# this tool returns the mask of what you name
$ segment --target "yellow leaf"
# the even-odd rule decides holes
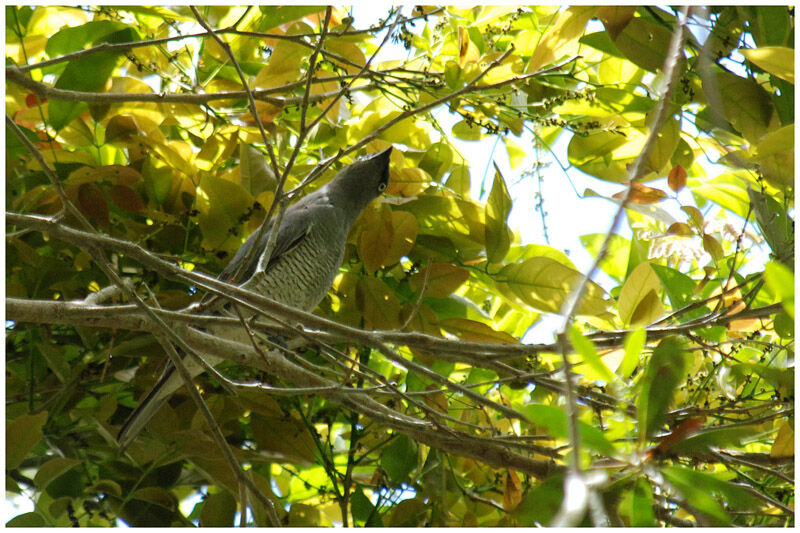
[[[493,343],[519,343],[517,339],[505,332],[496,330],[484,323],[467,319],[459,318],[447,318],[439,321],[439,325],[447,331],[459,337],[460,339],[469,341]]]
[[[359,279],[356,288],[356,303],[363,315],[366,328],[384,330],[397,328],[401,325],[399,321],[400,305],[394,292],[380,279],[370,277]]]
[[[793,84],[794,84],[794,50],[786,47],[771,46],[752,49],[739,49],[738,51],[747,59],[763,70]]]
[[[238,184],[212,175],[208,174],[203,176],[197,189],[196,204],[198,211],[198,221],[203,237],[204,247],[212,249],[224,247],[232,251],[238,247],[241,242],[242,234],[235,238],[234,233],[239,226],[240,219],[253,204],[253,197]]]
[[[338,55],[349,60],[357,65],[340,62],[333,58],[331,60],[350,74],[354,74],[358,72],[362,66],[366,63],[366,58],[363,51],[354,43],[349,41],[344,38],[329,38],[325,40],[325,48]]]
[[[393,230],[392,239],[386,250],[382,265],[389,266],[396,264],[402,257],[407,255],[414,246],[418,231],[418,226],[416,218],[412,213],[391,210],[391,222]]]
[[[663,315],[664,310],[657,292],[661,289],[661,283],[657,275],[648,262],[643,262],[636,267],[627,278],[621,289],[618,301],[618,308],[619,316],[626,325],[636,326],[647,325]]]
[[[771,448],[770,455],[772,457],[794,457],[794,429],[785,421],[781,426]]]
[[[364,264],[365,270],[371,275],[383,265],[388,248],[386,243],[391,243],[394,237],[394,228],[392,224],[392,214],[389,205],[375,202],[370,209],[365,210],[363,217],[364,228],[359,237],[358,245],[359,255]]]
[[[446,297],[451,294],[469,278],[469,271],[449,263],[433,263],[423,269],[409,278],[409,284],[412,290],[416,292],[420,290],[424,287],[424,295],[432,297]]]
[[[269,63],[259,72],[254,81],[254,88],[269,88],[281,86],[289,82],[296,81],[300,75],[300,70],[304,57],[310,53],[305,47],[287,40],[281,40],[276,43],[270,56]]]
[[[511,511],[517,507],[522,501],[521,481],[515,471],[509,470],[507,472],[504,491],[503,495],[504,507],[506,511]]]
[[[385,193],[390,195],[407,197],[417,195],[426,189],[431,180],[430,174],[419,168],[404,168],[397,172],[392,170],[389,184]]]
[[[792,186],[794,182],[794,125],[790,124],[764,135],[757,145],[757,155],[756,159],[761,171],[768,182],[779,188]]]
[[[526,72],[533,72],[556,61],[560,57],[569,53],[568,46],[577,44],[577,39],[584,34],[588,22],[595,14],[598,8],[594,6],[576,6],[568,9],[561,14],[554,27],[549,30],[536,48],[528,64]]]
[[[598,11],[597,15],[603,23],[611,39],[615,40],[617,36],[625,27],[630,21],[636,11],[637,7],[633,5],[625,6],[602,6]]]
[[[313,95],[332,92],[340,88],[336,81],[329,81],[312,83],[310,91]],[[335,123],[338,121],[340,108],[342,103],[342,99],[338,98],[328,111],[326,115],[328,119]],[[322,78],[335,77],[335,73],[331,70],[327,68],[318,68],[314,74],[314,78]],[[321,101],[318,105],[319,109],[325,109],[333,99],[329,98]]]

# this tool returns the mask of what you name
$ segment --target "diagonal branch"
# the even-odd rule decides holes
[[[565,493],[561,510],[555,521],[559,525],[576,525],[584,513],[569,507],[575,495],[569,491],[592,491],[584,481],[581,466],[578,410],[572,366],[568,358],[569,346],[567,331],[582,302],[585,290],[607,252],[609,244],[620,223],[633,189],[633,184],[643,177],[646,163],[666,119],[672,95],[679,73],[678,65],[682,56],[684,38],[689,10],[688,6],[683,8],[682,17],[677,18],[663,70],[666,81],[665,91],[656,107],[649,134],[641,151],[629,172],[629,185],[607,232],[604,240],[591,266],[565,303],[563,324],[557,335],[561,348],[567,392],[566,396],[569,425],[569,435],[572,446],[572,459],[568,475],[565,481]],[[589,499],[585,497],[582,501],[584,508],[588,505]]]

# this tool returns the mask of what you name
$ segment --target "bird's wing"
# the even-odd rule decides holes
[[[267,273],[276,262],[289,253],[307,237],[313,225],[312,208],[306,203],[298,204],[288,209],[283,218],[273,250],[268,259],[260,257],[256,258],[256,268],[242,279],[247,280],[257,269]],[[263,251],[267,245],[268,237],[262,239],[260,250]]]
[[[262,264],[262,255],[267,245],[274,224],[274,218],[270,219],[262,232],[260,228],[249,236],[219,276],[220,280],[235,284],[239,284],[251,278],[260,267],[266,272],[282,256],[298,245],[308,233],[312,225],[309,204],[299,202],[287,210],[282,220],[275,245],[270,258],[266,264]],[[240,272],[236,275],[245,260],[247,262]]]

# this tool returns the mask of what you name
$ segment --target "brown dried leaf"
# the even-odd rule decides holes
[[[668,184],[671,189],[676,192],[680,191],[686,185],[687,179],[687,174],[685,169],[679,164],[676,164],[670,171],[668,175]]]
[[[142,211],[145,207],[144,203],[138,194],[132,188],[122,185],[113,185],[109,191],[109,195],[114,203],[121,208],[127,211],[135,213]]]
[[[659,189],[650,187],[634,181],[631,186],[629,201],[639,204],[649,204],[656,203],[667,197],[667,194]],[[614,198],[621,199],[625,197],[625,191],[621,191],[613,195]]]
[[[82,211],[92,219],[103,227],[108,227],[109,223],[109,214],[107,202],[101,189],[95,183],[84,183],[79,186],[78,191],[78,202]]]

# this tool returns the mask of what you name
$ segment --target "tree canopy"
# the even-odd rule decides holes
[[[628,6],[389,7],[375,21],[348,7],[263,5],[258,7],[6,6],[6,500],[30,503],[6,523],[12,526],[268,526],[382,526],[686,525],[785,526],[794,525],[794,8],[785,6],[646,7]],[[358,157],[393,146],[389,188],[356,221],[337,280],[314,314],[293,310],[215,278],[249,234]],[[595,260],[582,269],[557,245],[527,242],[508,222],[519,182],[558,182],[579,174],[599,185],[576,192],[582,203],[605,197],[615,213],[579,240]],[[214,353],[227,361],[176,394],[123,454],[114,437],[155,381],[177,346],[189,354]],[[209,292],[259,314],[253,322],[185,311]],[[227,320],[251,334],[251,345],[213,338],[202,327]],[[472,155],[496,142],[510,166],[474,167]],[[544,221],[561,200],[542,194],[530,219]],[[546,343],[528,340],[547,320],[557,325]],[[278,329],[286,344],[263,344]]]

